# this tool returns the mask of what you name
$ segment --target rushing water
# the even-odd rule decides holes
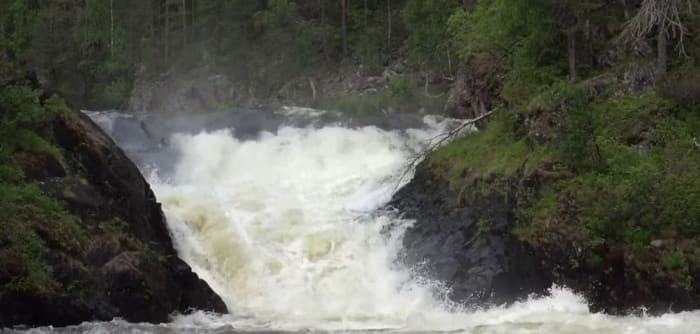
[[[264,131],[254,136],[240,136],[235,127],[208,131],[174,134],[165,140],[149,138],[156,146],[139,148],[132,134],[122,137],[114,122],[119,114],[94,116],[142,166],[163,206],[179,254],[223,297],[232,314],[222,316],[200,313],[174,317],[171,323],[159,325],[128,324],[120,321],[93,323],[54,331],[61,332],[115,333],[344,332],[392,332],[521,333],[679,333],[700,333],[700,313],[693,312],[652,317],[616,317],[591,313],[582,298],[565,289],[553,288],[549,297],[528,300],[508,306],[483,309],[463,309],[442,300],[443,288],[437,283],[414,279],[409,270],[394,261],[401,251],[402,229],[410,224],[381,209],[395,191],[406,165],[429,140],[446,129],[450,122],[427,118],[421,128],[385,130],[372,126],[345,127],[336,123],[311,126],[278,124],[273,131]],[[48,333],[50,327],[33,330]]]

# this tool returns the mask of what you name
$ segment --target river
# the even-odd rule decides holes
[[[28,332],[87,333],[365,333],[382,333],[585,334],[700,333],[700,312],[669,314],[657,317],[639,316],[618,317],[591,313],[583,298],[564,288],[552,287],[550,296],[525,300],[508,306],[465,308],[443,299],[448,286],[418,278],[396,260],[401,256],[403,230],[412,223],[383,208],[397,188],[411,177],[401,177],[410,161],[435,137],[456,123],[435,117],[381,127],[361,122],[343,122],[341,117],[316,123],[323,113],[306,109],[290,108],[271,117],[245,116],[245,122],[261,122],[255,127],[249,123],[240,131],[236,122],[186,120],[187,116],[166,126],[147,115],[90,114],[141,166],[163,207],[177,249],[181,257],[223,298],[231,312],[227,316],[198,313],[174,316],[170,323],[158,325],[130,324],[120,321],[89,323],[62,329],[38,328]]]

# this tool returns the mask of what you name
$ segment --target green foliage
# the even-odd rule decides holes
[[[48,246],[64,249],[70,252],[79,252],[86,238],[83,231],[74,220],[60,204],[42,193],[36,185],[28,184],[10,184],[0,181],[0,209],[4,213],[0,222],[0,227],[4,232],[0,237],[0,269],[1,276],[8,277],[8,281],[0,281],[0,294],[4,292],[28,292],[46,294],[55,292],[60,287],[54,280],[45,259],[49,250]]]
[[[454,37],[460,46],[458,50],[462,57],[467,58],[478,53],[494,51],[499,54],[509,54],[515,45],[527,35],[526,18],[527,11],[525,1],[515,0],[497,0],[495,1],[478,1],[474,9],[469,12],[463,9],[457,10],[448,20],[449,31]]]
[[[564,224],[575,224],[578,220],[584,229],[589,248],[606,243],[613,244],[622,243],[638,251],[646,248],[654,237],[665,231],[672,230],[689,235],[696,235],[700,230],[700,212],[697,207],[700,200],[700,173],[697,168],[700,163],[700,150],[692,148],[693,121],[681,121],[673,117],[678,112],[675,104],[652,95],[637,97],[628,97],[595,101],[584,110],[597,121],[573,121],[571,128],[583,128],[580,134],[575,133],[563,139],[563,161],[578,174],[572,178],[556,182],[524,216],[525,226],[535,230],[544,228],[553,219]],[[590,141],[594,142],[596,153],[586,149],[586,145],[591,146]]]
[[[504,113],[499,113],[488,125],[485,129],[462,136],[454,142],[434,152],[430,157],[429,164],[447,177],[452,188],[460,189],[466,175],[475,178],[490,179],[494,177],[513,177],[528,159],[529,149],[524,139],[516,136],[514,132],[515,122],[511,117]]]
[[[405,75],[400,75],[402,76],[397,76],[392,78],[388,83],[388,87],[390,92],[392,96],[405,97],[410,96],[415,90],[416,85],[409,77]]]
[[[664,260],[665,264],[669,269],[674,270],[678,270],[687,269],[688,263],[686,259],[683,254],[677,251],[668,253]]]
[[[255,60],[247,64],[243,63],[237,66],[247,66],[245,70],[253,72],[252,76],[264,87],[274,93],[283,84],[319,59],[322,54],[319,46],[329,39],[329,32],[326,26],[305,20],[300,16],[299,7],[295,2],[286,0],[276,0],[268,2],[267,8],[255,12],[252,16],[252,23],[255,45],[251,45],[251,53]],[[264,72],[256,72],[255,68],[266,68]]]
[[[428,66],[433,66],[444,67],[448,61],[447,57],[453,52],[452,44],[449,36],[447,22],[454,11],[461,6],[461,1],[449,0],[426,1],[414,0],[408,0],[402,12],[402,17],[404,24],[407,28],[408,32],[407,44],[409,48],[409,59],[418,64],[425,64]]]
[[[364,8],[364,4],[358,1],[353,1],[348,15],[349,29],[352,33],[349,36],[349,48],[353,58],[357,59],[360,63],[368,67],[371,72],[380,72],[383,65],[387,59],[390,48],[387,39],[388,28],[386,7],[382,6],[378,8],[371,6],[366,2],[364,3],[369,6]]]
[[[30,1],[20,0],[8,0],[0,2],[0,51],[0,64],[4,61],[23,61],[29,58],[27,52],[31,43],[36,18],[37,6]]]
[[[61,100],[55,97],[46,99],[43,105],[39,104],[37,92],[32,91],[29,87],[18,84],[1,86],[0,93],[0,209],[2,215],[0,219],[0,252],[0,294],[18,292],[29,292],[40,295],[57,293],[61,286],[54,280],[46,259],[50,249],[60,249],[69,253],[79,253],[86,239],[84,231],[62,205],[42,192],[36,184],[25,180],[21,166],[23,156],[39,153],[49,153],[59,161],[63,161],[63,156],[60,150],[51,144],[50,122],[60,113],[64,112],[68,109]]]
[[[93,108],[113,108],[120,107],[128,97],[131,92],[131,61],[128,54],[126,41],[127,41],[126,31],[119,25],[111,26],[111,20],[110,5],[108,1],[96,0],[85,1],[85,6],[80,13],[80,20],[77,28],[78,38],[77,43],[80,47],[78,69],[82,72],[83,80],[88,81],[86,89],[90,91],[90,97],[87,103]]]
[[[40,135],[46,131],[48,122],[59,113],[66,110],[65,104],[56,98],[46,99],[46,108],[37,103],[38,95],[26,86],[11,85],[4,87],[0,94],[0,138],[3,138],[0,156],[9,157],[18,150],[25,150],[39,152],[48,152],[57,156],[61,154]]]

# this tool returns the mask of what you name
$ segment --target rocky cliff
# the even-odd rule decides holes
[[[46,325],[61,326],[96,320],[108,320],[118,317],[134,322],[166,322],[172,313],[197,309],[222,313],[227,311],[223,301],[176,255],[161,208],[149,186],[136,167],[114,143],[87,117],[81,113],[64,111],[45,125],[50,128],[51,153],[20,148],[15,152],[28,182],[36,183],[41,192],[37,198],[51,203],[52,213],[61,224],[35,213],[31,203],[38,200],[27,201],[1,225],[10,231],[0,241],[0,327],[22,324],[32,326]]]
[[[542,294],[552,283],[570,288],[586,297],[592,310],[618,314],[646,309],[651,313],[700,309],[700,251],[698,247],[700,219],[697,203],[700,198],[700,175],[696,167],[700,161],[700,150],[694,138],[699,125],[696,111],[652,91],[635,89],[633,94],[625,91],[627,76],[603,75],[592,80],[578,83],[566,82],[551,88],[524,107],[497,108],[494,116],[480,131],[468,134],[428,155],[418,167],[415,178],[395,196],[390,204],[415,223],[406,231],[404,262],[422,269],[421,274],[444,282],[451,290],[451,299],[470,304],[513,302],[530,294]]]
[[[403,242],[405,250],[403,260],[409,267],[419,268],[418,273],[445,283],[450,291],[449,297],[459,303],[471,305],[499,304],[506,303],[526,297],[530,294],[543,294],[552,284],[552,275],[543,270],[532,248],[521,241],[513,234],[514,220],[510,199],[494,194],[480,199],[478,206],[459,201],[460,194],[450,189],[449,183],[431,169],[426,162],[419,166],[412,181],[395,195],[390,205],[399,210],[405,218],[415,220],[414,224],[406,231]]]

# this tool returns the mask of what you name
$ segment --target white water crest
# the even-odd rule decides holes
[[[404,328],[407,322],[429,310],[439,310],[441,303],[435,299],[431,285],[412,280],[409,273],[395,264],[397,252],[401,250],[401,228],[384,235],[381,230],[393,221],[390,215],[374,212],[390,199],[408,162],[426,140],[438,134],[440,127],[435,123],[431,129],[388,132],[371,126],[354,129],[330,126],[318,129],[282,128],[275,134],[265,133],[258,140],[238,141],[229,130],[175,136],[172,141],[181,155],[172,178],[164,182],[154,178],[153,187],[163,206],[181,256],[223,297],[238,325],[244,327],[294,330],[310,328],[327,330]]]
[[[239,141],[227,130],[174,137],[174,142],[181,155],[173,177],[166,182],[153,178],[155,192],[162,202],[180,254],[223,297],[232,314],[224,317],[199,314],[176,318],[173,325],[188,328],[230,326],[236,330],[333,331],[363,330],[422,331],[455,331],[475,333],[700,333],[700,313],[687,313],[656,318],[616,317],[590,313],[584,299],[566,290],[553,288],[552,296],[485,310],[463,310],[440,299],[441,289],[438,284],[412,279],[409,271],[395,261],[401,249],[402,229],[394,229],[392,235],[382,234],[383,227],[393,223],[406,227],[409,222],[400,222],[388,212],[378,211],[391,197],[407,164],[430,138],[446,130],[440,122],[430,122],[424,130],[385,131],[372,126],[352,129],[334,126],[319,128],[283,128],[275,134],[267,133],[252,141]]]
[[[402,250],[402,229],[410,224],[381,209],[396,191],[399,182],[407,182],[411,177],[400,178],[407,165],[432,137],[445,131],[447,123],[428,118],[424,129],[387,131],[371,126],[351,128],[339,126],[309,127],[283,127],[274,133],[263,133],[257,139],[240,140],[235,137],[236,129],[176,135],[169,140],[179,155],[173,170],[160,177],[157,168],[149,175],[152,186],[163,207],[180,256],[223,297],[231,313],[225,316],[201,313],[174,317],[171,323],[158,325],[130,324],[120,321],[89,323],[64,329],[40,328],[32,331],[71,333],[234,333],[238,332],[387,333],[549,334],[687,334],[700,333],[700,312],[690,312],[653,317],[641,316],[616,317],[590,312],[584,299],[566,289],[554,287],[549,297],[533,298],[507,306],[478,309],[463,309],[447,303],[440,297],[444,292],[438,283],[413,279],[408,268],[403,268],[396,258]],[[390,225],[400,228],[386,229]]]

